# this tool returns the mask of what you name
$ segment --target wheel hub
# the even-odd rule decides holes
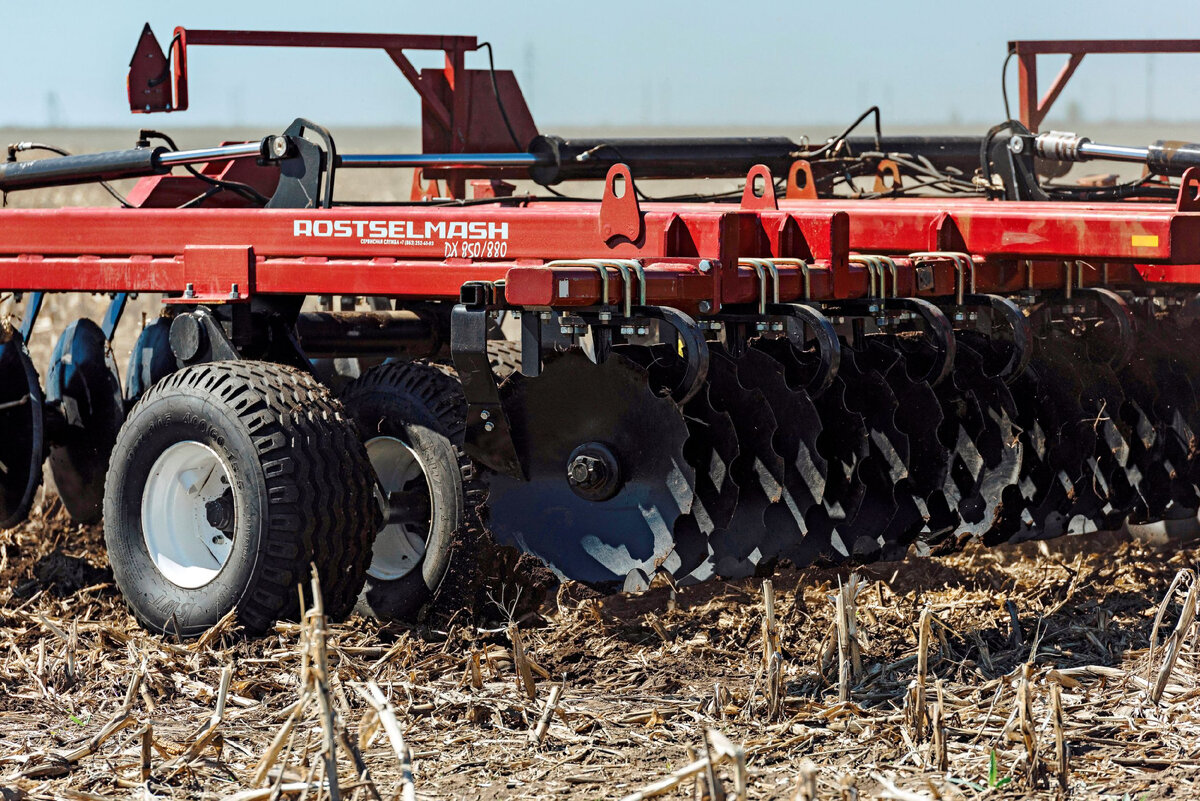
[[[207,445],[194,441],[183,441],[170,446],[157,458],[150,471],[142,498],[142,532],[150,559],[163,576],[178,586],[191,589],[199,588],[213,580],[229,560],[233,544],[232,535],[237,522],[236,504],[231,487],[230,470],[221,457]]]
[[[430,484],[424,467],[414,448],[397,437],[381,436],[370,439],[366,444],[366,449],[377,478],[377,494],[385,511],[384,517],[385,525],[379,532],[373,545],[372,560],[367,572],[372,579],[390,581],[402,578],[419,567],[424,557],[432,520],[437,512]]]
[[[587,500],[603,501],[613,497],[619,490],[622,485],[620,467],[615,456],[607,446],[598,442],[590,442],[578,446],[568,458],[567,471],[568,482],[577,495]]]
[[[226,534],[232,534],[235,520],[235,512],[233,502],[232,492],[228,489],[223,495],[207,503],[205,507],[207,521],[210,526]]]

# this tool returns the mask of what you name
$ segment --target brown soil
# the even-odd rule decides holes
[[[445,628],[405,627],[356,618],[329,628],[325,637],[334,732],[346,734],[336,751],[344,797],[394,796],[404,783],[397,753],[356,689],[373,679],[391,702],[411,755],[418,798],[621,798],[705,754],[706,730],[713,728],[743,751],[749,798],[793,798],[799,781],[815,783],[818,797],[972,798],[983,793],[1053,797],[1062,777],[1074,797],[1185,798],[1192,792],[1200,753],[1194,623],[1178,638],[1181,654],[1165,673],[1161,700],[1150,699],[1168,648],[1146,655],[1155,616],[1175,575],[1193,566],[1200,550],[1172,543],[1162,548],[1107,534],[862,567],[853,613],[862,672],[848,679],[849,701],[838,702],[839,661],[833,601],[838,585],[852,583],[849,570],[784,571],[773,577],[781,680],[777,711],[770,713],[770,674],[763,672],[763,590],[759,582],[713,583],[674,591],[664,586],[636,596],[593,597],[572,584],[551,593],[538,612],[513,621],[530,664],[536,701],[528,700],[514,669],[509,627],[494,623],[513,607],[511,585],[485,616],[471,621],[462,614]],[[323,745],[320,705],[310,701],[261,786],[253,775],[265,752],[306,690],[319,699],[318,628],[283,622],[270,637],[246,639],[229,623],[194,643],[177,643],[140,631],[126,611],[108,573],[100,529],[71,524],[52,497],[20,528],[0,534],[0,781],[8,798],[149,798],[141,777],[143,735],[151,743],[149,792],[157,797],[220,799],[256,786],[269,787],[282,768],[284,787],[319,781]],[[1165,604],[1158,642],[1165,643],[1183,609],[1196,606],[1195,575],[1186,578]],[[915,722],[920,682],[918,652],[921,613],[929,609],[925,717]],[[223,669],[232,669],[225,712],[206,745],[194,747],[212,716]],[[540,746],[530,741],[553,686],[562,685],[563,697]],[[731,798],[739,769],[732,758],[714,772]],[[1061,691],[1062,726],[1052,723],[1051,688]],[[1056,730],[1069,750],[1068,771],[1060,770]],[[346,750],[349,742],[360,752],[371,786]],[[720,735],[709,737],[715,761],[724,760]],[[669,795],[691,795],[693,779]]]

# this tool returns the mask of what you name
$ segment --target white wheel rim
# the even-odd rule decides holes
[[[405,522],[388,524],[379,532],[373,546],[372,560],[367,572],[370,577],[382,581],[390,581],[402,578],[418,568],[424,557],[430,530],[430,523]],[[381,490],[385,495],[381,500],[386,510],[386,494],[400,491],[419,478],[423,478],[425,488],[430,498],[431,520],[436,516],[436,506],[426,470],[415,450],[403,440],[388,436],[371,438],[366,444],[367,453],[378,480],[377,491]]]
[[[184,441],[172,445],[159,456],[152,467],[143,493],[141,518],[144,541],[153,564],[166,579],[179,587],[192,589],[200,587],[214,579],[228,561],[232,550],[232,539],[209,523],[207,504],[220,498],[230,488],[231,472],[219,455],[206,445],[195,441]]]

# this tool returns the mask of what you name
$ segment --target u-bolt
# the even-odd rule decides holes
[[[614,267],[619,270],[625,283],[626,289],[624,301],[624,313],[627,318],[632,316],[633,294],[633,289],[629,271],[631,269],[637,274],[639,285],[639,305],[646,306],[646,277],[644,268],[638,260],[597,260],[604,265]]]
[[[582,267],[595,270],[600,276],[601,282],[601,288],[602,304],[606,306],[610,304],[610,296],[608,274],[605,263],[598,260],[558,260],[545,263],[543,267],[549,269],[561,267]]]
[[[779,273],[772,259],[753,258],[739,259],[739,266],[748,266],[753,268],[759,280],[760,287],[759,314],[766,317],[768,300],[768,292],[767,273],[770,273],[771,285],[771,303],[779,303],[780,294]]]
[[[863,265],[867,269],[869,278],[868,287],[868,297],[875,298],[886,295],[886,287],[882,287],[882,292],[877,291],[877,286],[883,284],[882,266],[877,256],[853,255],[848,258],[850,263]]]
[[[892,298],[899,297],[898,286],[898,268],[895,260],[890,257],[881,255],[876,257],[879,261],[881,265],[881,278],[882,276],[882,267],[886,266],[891,274],[892,280]],[[883,287],[882,296],[887,298],[886,287]]]
[[[969,294],[976,295],[976,279],[973,260],[969,254],[959,252],[941,251],[911,253],[909,258],[914,260],[936,258],[948,258],[954,261],[956,268],[956,304],[960,307],[964,304],[965,285],[969,277]]]
[[[637,273],[639,284],[639,304],[645,307],[647,291],[645,269],[638,260],[618,260],[584,259],[582,260],[558,260],[548,262],[542,266],[546,268],[567,267],[584,267],[596,270],[601,277],[602,287],[602,303],[606,306],[610,304],[609,276],[608,269],[613,268],[620,272],[625,286],[624,301],[624,313],[626,317],[632,316],[633,290],[630,269]]]
[[[797,267],[801,273],[803,284],[803,296],[806,301],[811,300],[811,278],[809,265],[801,259],[791,258],[775,258],[766,260],[775,265],[782,266]],[[775,302],[779,303],[779,292],[777,283],[775,295]]]

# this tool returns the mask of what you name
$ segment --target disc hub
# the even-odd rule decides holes
[[[579,446],[570,454],[567,464],[567,479],[574,492],[586,500],[603,501],[613,497],[621,488],[621,477],[620,468],[615,456],[607,446],[598,442],[589,442]]]

